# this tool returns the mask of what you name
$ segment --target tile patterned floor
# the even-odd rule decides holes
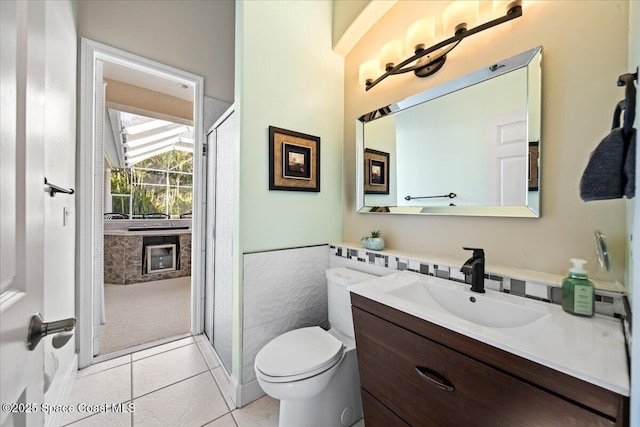
[[[229,394],[229,388],[217,358],[208,343],[200,336],[184,339],[97,364],[79,371],[73,386],[69,403],[77,408],[79,404],[89,405],[93,412],[76,412],[64,414],[62,425],[75,427],[102,426],[126,427],[151,426],[169,427],[173,426],[242,427],[278,427],[279,401],[266,396],[240,409],[235,408]],[[131,412],[101,412],[100,405],[113,404],[133,405],[135,410]]]

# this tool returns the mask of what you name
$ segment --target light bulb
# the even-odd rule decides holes
[[[451,3],[443,12],[443,30],[446,35],[452,34],[456,35],[460,32],[472,28],[478,22],[479,16],[479,6],[477,1],[463,0],[459,0]]]
[[[379,62],[376,60],[370,60],[361,64],[359,70],[359,83],[363,86],[367,86],[367,81],[370,83],[379,77],[382,73],[379,67]]]
[[[386,71],[389,70],[402,61],[402,44],[400,40],[394,40],[385,44],[381,50],[380,67]]]
[[[424,49],[435,39],[435,17],[427,17],[417,21],[410,26],[407,31],[407,49],[412,51],[411,54]]]
[[[493,6],[494,16],[498,17],[506,15],[510,10],[518,6],[522,7],[522,0],[493,0]]]

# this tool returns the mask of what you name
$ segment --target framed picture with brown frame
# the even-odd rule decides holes
[[[365,179],[365,194],[389,194],[389,153],[371,149],[365,149],[364,154],[364,165],[365,169],[364,173]]]
[[[301,191],[320,192],[320,137],[305,134],[270,126],[269,131],[269,190]]]

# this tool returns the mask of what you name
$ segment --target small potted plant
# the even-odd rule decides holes
[[[369,236],[364,236],[361,238],[361,242],[367,249],[374,250],[383,250],[385,246],[384,240],[381,236],[381,232],[377,230],[371,232]]]

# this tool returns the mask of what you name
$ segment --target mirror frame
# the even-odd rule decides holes
[[[541,109],[542,45],[516,55],[436,87],[427,90],[392,104],[380,108],[363,115],[356,120],[356,212],[363,213],[472,216],[509,217],[523,217],[536,218],[540,217],[541,186],[541,155],[542,151],[541,132]],[[366,123],[443,96],[448,94],[519,69],[528,66],[527,79],[527,122],[528,135],[531,131],[531,116],[537,113],[540,138],[538,156],[538,199],[537,206],[527,198],[527,204],[522,206],[403,206],[389,207],[389,211],[373,206],[366,206],[364,202],[365,193],[364,188],[364,127]],[[532,85],[532,80],[536,78],[536,86]],[[537,102],[532,103],[535,97]],[[537,87],[537,91],[531,90]]]

